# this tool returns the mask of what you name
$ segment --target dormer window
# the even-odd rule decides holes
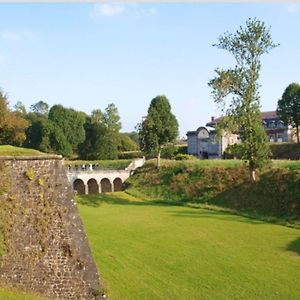
[[[271,120],[269,123],[269,127],[271,128],[275,128],[276,126],[276,124],[274,120]]]
[[[283,121],[279,120],[277,123],[277,127],[280,128],[284,128],[285,126]]]

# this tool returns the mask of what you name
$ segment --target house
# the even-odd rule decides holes
[[[199,127],[196,131],[191,131],[187,132],[187,153],[193,155],[197,156],[200,158],[222,158],[224,152],[229,145],[241,142],[240,141],[239,136],[235,134],[229,134],[225,132],[220,139],[216,137],[215,127],[222,119],[222,117],[216,118],[212,117],[210,122],[207,123],[206,126]],[[275,111],[270,111],[266,112],[262,112],[261,116],[264,128],[266,132],[270,142],[292,142],[296,141],[296,135],[294,131],[291,126],[287,126],[280,120]]]
[[[229,145],[234,144],[239,142],[239,138],[238,135],[225,133],[219,139],[216,135],[216,130],[214,127],[206,126],[201,126],[195,131],[191,131],[187,132],[187,153],[193,155],[200,157],[198,158],[206,159],[221,158],[225,150]]]

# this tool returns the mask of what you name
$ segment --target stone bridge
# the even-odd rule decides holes
[[[130,177],[137,168],[142,166],[145,162],[145,157],[133,160],[126,169],[102,169],[92,164],[79,166],[69,167],[67,171],[67,176],[74,190],[79,194],[96,194],[108,192],[113,192],[122,190],[124,181]]]

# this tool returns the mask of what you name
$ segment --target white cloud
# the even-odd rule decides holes
[[[291,3],[293,4],[289,4],[287,8],[287,11],[290,13],[297,13],[298,11],[298,5],[295,3]]]
[[[0,32],[0,39],[4,40],[8,42],[15,43],[21,42],[25,40],[30,40],[34,39],[34,34],[31,32],[27,30],[19,31],[15,31],[3,30],[1,31]]]
[[[125,10],[124,6],[123,6],[119,4],[96,4],[95,3],[94,8],[91,14],[92,17],[95,18],[104,16],[105,17],[112,17],[120,14],[124,12]]]

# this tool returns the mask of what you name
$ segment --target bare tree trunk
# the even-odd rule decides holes
[[[157,157],[157,169],[160,169],[161,162],[160,157],[161,159],[161,149],[159,149]]]
[[[252,183],[256,181],[256,173],[254,165],[254,163],[251,159],[249,162],[249,170],[250,180]]]
[[[299,139],[299,127],[297,123],[296,129],[297,139],[297,143],[299,143],[300,142]]]

